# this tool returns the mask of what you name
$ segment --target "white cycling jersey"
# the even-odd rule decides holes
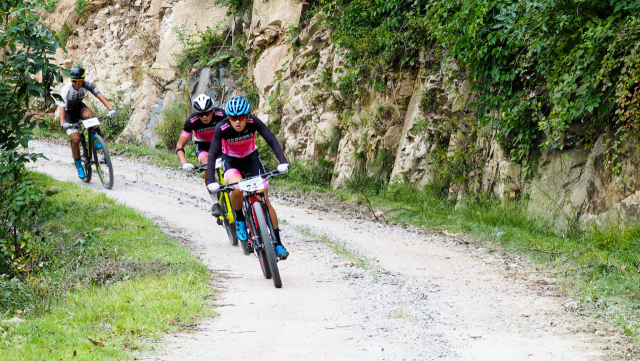
[[[73,110],[80,109],[83,105],[83,98],[86,96],[87,92],[91,92],[96,97],[100,92],[93,84],[87,81],[83,81],[82,86],[78,90],[74,89],[71,82],[65,85],[62,89],[60,94],[63,100],[61,101],[59,105],[64,107],[68,110]]]

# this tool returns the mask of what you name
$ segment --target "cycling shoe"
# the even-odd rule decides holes
[[[217,217],[221,216],[222,212],[221,208],[219,203],[217,203],[212,205],[211,212],[212,216]]]
[[[242,248],[246,250],[246,254],[252,254],[253,252],[253,245],[247,241],[242,241]]]
[[[236,221],[236,232],[238,240],[245,242],[248,240],[248,236],[246,228],[246,224],[245,221]]]
[[[289,252],[286,250],[284,246],[280,245],[276,245],[275,250],[277,255],[280,259],[284,260],[289,256]]]
[[[102,149],[101,143],[100,142],[96,142],[95,144],[95,148],[98,150]],[[94,138],[95,138],[93,134],[92,135],[91,140],[92,144],[94,142]]]
[[[79,178],[83,179],[84,177],[85,179],[86,175],[82,166],[81,160],[75,160],[75,164],[77,169]]]

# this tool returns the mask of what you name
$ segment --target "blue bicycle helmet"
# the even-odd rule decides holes
[[[228,101],[225,108],[225,111],[228,116],[249,115],[251,111],[251,106],[245,98],[241,96],[236,96]]]

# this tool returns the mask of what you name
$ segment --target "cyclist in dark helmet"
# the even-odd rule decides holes
[[[184,149],[192,133],[194,140],[194,147],[196,155],[200,164],[207,164],[209,156],[209,150],[211,141],[216,125],[226,117],[223,109],[214,107],[212,99],[205,94],[200,94],[194,100],[192,104],[194,111],[186,120],[181,134],[177,142],[176,149],[176,154],[182,165],[184,171],[189,172],[193,170],[194,166],[186,160]],[[221,209],[216,195],[208,190],[213,204],[211,210],[213,216],[217,217],[221,215]],[[207,181],[208,171],[205,171],[205,186]]]
[[[208,168],[213,170],[216,157],[221,157],[225,182],[229,183],[238,181],[246,177],[251,177],[266,173],[259,156],[255,140],[256,132],[261,135],[274,152],[281,164],[277,168],[279,172],[284,173],[288,172],[289,164],[276,137],[262,121],[254,115],[250,115],[251,107],[249,103],[244,97],[239,96],[231,99],[226,105],[225,109],[227,117],[217,125],[212,139],[209,154]],[[247,242],[248,238],[246,227],[245,218],[241,210],[243,197],[241,191],[232,191],[230,200],[236,214],[236,230],[239,241]],[[286,259],[289,253],[282,244],[280,237],[277,216],[269,200],[268,193],[268,183],[264,190],[265,197],[274,227],[276,242],[275,250],[279,258]],[[208,174],[208,189],[215,193],[220,189],[220,185],[214,180],[213,171]]]
[[[85,70],[80,67],[73,67],[70,71],[70,83],[63,86],[60,93],[62,100],[59,105],[60,113],[60,123],[63,129],[66,130],[71,140],[72,153],[78,173],[79,178],[85,178],[85,174],[80,159],[80,151],[79,147],[80,141],[80,136],[77,129],[70,129],[71,125],[80,121],[93,117],[93,111],[82,101],[89,91],[109,109],[109,117],[114,117],[117,113],[107,100],[93,84],[85,80]],[[99,150],[101,145],[97,145]]]

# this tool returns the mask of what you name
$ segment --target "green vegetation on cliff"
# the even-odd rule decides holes
[[[440,52],[447,58],[455,60],[466,78],[472,82],[475,95],[472,109],[482,124],[497,129],[498,140],[514,161],[523,163],[542,146],[560,148],[574,146],[579,142],[588,147],[598,135],[605,133],[625,139],[636,135],[640,119],[638,111],[640,47],[640,2],[613,0],[544,0],[540,1],[482,0],[425,0],[409,1],[338,0],[320,2],[325,5],[334,40],[339,47],[347,49],[348,70],[344,74],[340,85],[343,91],[357,92],[360,86],[384,87],[390,70],[401,71],[420,67],[429,68],[430,54]],[[585,131],[577,136],[572,124],[579,124]]]

